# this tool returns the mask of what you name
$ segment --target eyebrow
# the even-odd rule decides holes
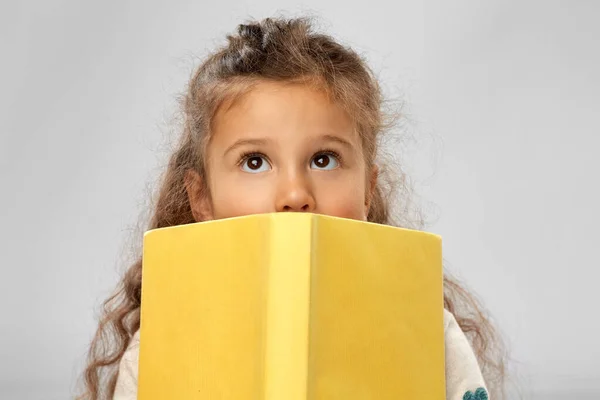
[[[269,143],[269,139],[255,139],[240,139],[226,149],[223,156],[240,147],[248,145],[255,146],[264,146]],[[354,148],[353,144],[347,140],[338,136],[328,134],[319,137],[319,140],[338,143],[348,148],[348,149],[353,150]]]
[[[338,143],[350,149],[354,149],[354,147],[352,143],[345,139],[338,136],[333,135],[329,134],[325,134],[327,135],[323,135],[320,139],[325,139],[323,140]]]
[[[248,145],[259,146],[263,146],[267,144],[269,140],[265,139],[239,139],[225,150],[224,155],[226,155],[237,148],[243,146]]]

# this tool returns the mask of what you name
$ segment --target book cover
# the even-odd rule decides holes
[[[142,400],[173,399],[274,400],[445,399],[442,256],[440,238],[432,234],[363,222],[305,213],[279,213],[257,215],[158,229],[147,232],[144,238],[138,398]]]

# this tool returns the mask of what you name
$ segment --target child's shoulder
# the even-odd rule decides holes
[[[488,400],[488,392],[475,354],[465,334],[462,330],[453,314],[447,310],[444,310],[445,346],[445,350],[446,396],[447,400]]]
[[[113,400],[132,400],[137,398],[137,390],[138,370],[139,354],[140,332],[138,329],[131,338],[127,348],[120,361],[119,365],[117,381],[113,398]]]

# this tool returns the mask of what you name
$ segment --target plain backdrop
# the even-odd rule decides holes
[[[130,242],[154,181],[165,161],[168,140],[176,134],[171,120],[193,67],[243,21],[278,14],[319,16],[323,29],[366,56],[390,98],[403,101],[405,118],[400,132],[411,137],[399,159],[411,174],[430,223],[426,228],[443,236],[447,266],[478,293],[501,328],[512,352],[514,374],[524,399],[600,399],[600,325],[598,321],[599,173],[600,43],[599,1],[473,1],[411,0],[354,2],[329,0],[303,2],[260,0],[233,3],[224,1],[38,1],[1,2],[0,13],[0,205],[2,225],[0,241],[0,399],[70,399],[96,324],[98,307],[115,286],[130,251]]]

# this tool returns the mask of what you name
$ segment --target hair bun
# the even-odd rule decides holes
[[[261,48],[263,47],[263,30],[261,26],[257,24],[240,24],[238,27],[238,33],[241,39],[251,46]]]

